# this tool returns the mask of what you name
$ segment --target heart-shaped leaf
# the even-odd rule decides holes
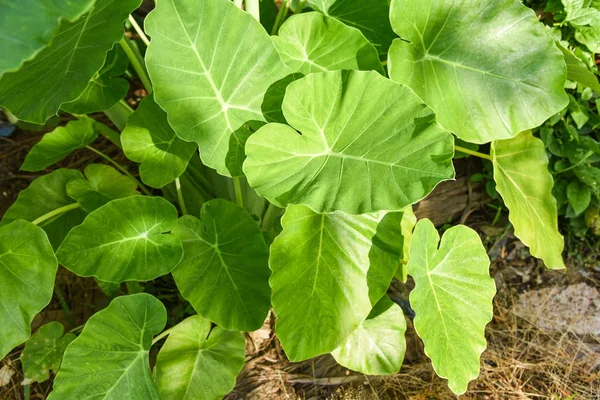
[[[87,179],[80,177],[74,178],[68,181],[66,187],[67,194],[72,198],[78,202],[85,211],[91,212],[111,201],[115,199],[138,195],[137,184],[133,179],[120,173],[111,166],[100,164],[89,164],[84,171]]]
[[[160,197],[132,196],[111,201],[88,215],[81,225],[73,229],[67,236],[57,252],[57,257],[62,265],[81,276],[93,276],[103,281],[117,283],[125,281],[146,281],[171,272],[182,259],[183,251],[180,240],[172,234],[165,234],[175,227],[177,219],[177,211],[171,203]]]
[[[274,123],[265,125],[249,138],[246,144],[247,159],[244,164],[244,171],[251,186],[261,195],[276,205],[303,204],[318,212],[330,212],[338,210],[351,214],[359,214],[382,210],[398,210],[423,198],[441,181],[453,178],[454,174],[451,160],[453,153],[453,138],[435,123],[435,115],[410,90],[387,79],[375,72],[347,71],[337,71],[311,74],[288,85],[283,104],[284,115],[291,126]]]
[[[378,225],[386,213],[367,214],[352,216],[337,212],[329,214],[318,214],[303,206],[289,206],[282,220],[283,230],[271,246],[270,265],[272,272],[270,283],[273,290],[272,303],[277,318],[276,331],[288,358],[293,361],[302,360],[333,351],[367,318],[374,304],[384,295],[398,265],[397,254],[389,253],[377,247],[378,240],[373,238],[377,235]]]
[[[62,104],[77,99],[85,89],[96,72],[100,70],[105,60],[106,54],[123,35],[123,22],[131,12],[139,6],[141,0],[96,0],[88,13],[74,22],[63,21],[49,46],[40,51],[34,58],[26,62],[18,71],[4,74],[0,80],[0,104],[21,120],[41,124],[58,112]]]
[[[350,335],[343,344],[331,353],[338,363],[348,368],[365,374],[378,375],[392,374],[399,371],[403,361],[406,348],[406,343],[404,335],[406,330],[406,322],[401,308],[385,296],[375,306],[366,320],[356,329]]]
[[[227,331],[219,327],[212,329],[210,321],[198,316],[192,316],[177,325],[170,334],[166,342],[158,354],[156,366],[156,382],[160,396],[162,400],[193,400],[198,399],[215,400],[220,399],[234,388],[237,374],[241,371],[245,360],[245,340],[240,332]]]
[[[124,152],[130,160],[141,163],[140,168],[140,177],[145,184],[155,188],[161,188],[178,178],[185,170],[196,149],[196,144],[186,142],[177,137],[167,120],[167,115],[154,101],[153,96],[148,96],[142,101],[137,109],[128,119],[126,128],[122,132],[121,139]]]
[[[161,302],[149,294],[140,293],[132,295],[118,297],[111,302],[109,306],[93,315],[87,322],[80,336],[67,347],[61,367],[54,381],[54,389],[47,400],[95,398],[106,400],[121,400],[125,399],[154,400],[159,399],[149,366],[149,351],[153,336],[161,331],[165,326],[167,317],[166,310]]]
[[[257,20],[237,7],[229,0],[162,0],[146,19],[145,25],[152,40],[146,55],[148,70],[154,86],[156,102],[168,113],[169,122],[179,137],[198,144],[203,162],[223,175],[232,176],[225,163],[231,134],[247,122],[253,120],[264,121],[261,106],[265,93],[270,85],[291,73],[280,58],[271,39]]]
[[[478,377],[480,364],[479,359],[486,346],[484,331],[487,323],[492,319],[493,312],[492,300],[496,292],[494,280],[489,276],[489,259],[477,233],[468,227],[460,225],[447,229],[441,240],[432,222],[426,219],[417,223],[410,246],[410,260],[407,266],[408,273],[415,280],[415,287],[410,295],[410,303],[416,314],[414,321],[415,329],[425,344],[425,352],[432,361],[433,367],[438,375],[449,380],[450,389],[459,396],[466,391],[468,382]]]
[[[530,248],[531,254],[543,260],[547,267],[553,269],[565,269],[562,253],[564,246],[564,240],[558,229],[558,214],[556,201],[552,194],[553,182],[552,176],[548,170],[548,159],[543,142],[539,139],[534,137],[530,131],[525,131],[515,138],[508,140],[497,141],[492,143],[492,152],[496,187],[509,211],[509,218],[514,228],[515,235],[526,245]]]
[[[398,39],[392,44],[388,57],[389,74],[392,79],[408,86],[434,110],[441,125],[465,141],[476,143],[485,143],[498,139],[510,138],[525,130],[537,126],[569,104],[563,86],[567,75],[563,57],[533,11],[517,0],[460,0],[392,0],[390,16],[393,28],[403,40]]]
[[[341,70],[375,70],[383,74],[383,68],[376,49],[368,41],[360,31],[334,19],[315,12],[293,15],[283,24],[279,31],[278,36],[274,36],[273,40],[284,61],[291,70],[305,75],[314,72]]]
[[[41,327],[26,343],[25,347],[20,357],[24,375],[24,384],[29,384],[33,382],[42,382],[50,378],[50,370],[57,372],[60,366],[65,351],[67,347],[76,337],[73,333],[64,334],[64,329],[63,325],[57,322],[51,322]]]
[[[0,360],[15,347],[28,339],[31,332],[30,325],[33,319],[50,301],[52,297],[55,276],[58,265],[52,248],[44,231],[31,223],[21,220],[0,227],[0,302],[1,306],[0,311],[0,338]]]
[[[20,170],[29,171],[40,171],[61,160],[75,150],[83,148],[95,140],[99,136],[94,127],[94,120],[84,116],[77,120],[70,121],[66,126],[57,128],[53,131],[44,135],[41,140],[33,146],[27,155]]]
[[[66,191],[66,184],[72,179],[84,179],[80,171],[67,169],[59,169],[49,174],[38,177],[30,184],[28,188],[20,192],[16,201],[6,212],[0,223],[0,227],[20,218],[27,221],[33,221],[62,207],[73,207],[65,212],[39,223],[39,226],[45,230],[54,249],[58,248],[70,230],[81,223],[84,219],[86,214],[78,205],[74,199],[70,198]]]
[[[268,282],[270,273],[268,265],[268,250],[261,230],[256,222],[242,207],[222,199],[216,199],[203,204],[201,220],[189,215],[182,217],[172,233],[183,242],[184,257],[173,273],[177,285],[184,298],[189,301],[198,313],[226,329],[232,330],[251,331],[261,327],[270,308],[270,290]]]

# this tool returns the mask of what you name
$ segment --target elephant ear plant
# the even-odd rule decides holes
[[[516,0],[313,0],[301,3],[287,20],[290,4],[285,0],[276,19],[270,1],[160,0],[142,23],[133,14],[141,0],[88,0],[59,2],[0,0],[0,33],[4,38],[0,63],[0,106],[20,120],[40,124],[58,113],[71,114],[70,122],[45,135],[30,151],[21,169],[41,172],[79,148],[101,155],[108,164],[90,164],[83,170],[57,169],[34,180],[4,215],[0,227],[0,358],[25,342],[22,358],[26,383],[47,379],[50,368],[57,373],[50,399],[216,399],[231,391],[245,360],[244,332],[259,330],[272,307],[276,321],[276,333],[288,358],[295,362],[330,352],[341,365],[366,374],[393,374],[399,370],[404,358],[406,321],[401,308],[385,295],[393,278],[415,280],[409,301],[416,314],[414,326],[436,371],[458,395],[479,375],[479,358],[486,346],[484,328],[491,319],[495,284],[489,273],[489,259],[478,235],[465,225],[449,228],[441,237],[429,219],[415,221],[411,206],[427,196],[440,182],[454,179],[453,157],[458,151],[491,160],[497,186],[517,235],[549,269],[563,269],[563,239],[557,228],[557,209],[543,143],[530,131],[568,106],[567,71],[584,84],[595,78],[577,63],[570,63],[533,12]],[[197,313],[164,331],[168,313],[160,300],[145,292],[119,297],[89,319],[82,330],[64,334],[57,321],[43,327],[30,338],[32,320],[51,300],[58,264],[80,276],[95,278],[102,287],[150,281],[171,273],[179,291]],[[96,148],[99,134],[108,137],[140,170],[136,174]],[[123,100],[128,88],[123,76],[139,76],[148,94],[134,112]],[[86,115],[103,111],[122,132],[117,132]],[[151,370],[149,353],[167,336]],[[489,146],[491,153],[478,152],[464,142]],[[132,41],[123,28],[135,30],[141,41]]]

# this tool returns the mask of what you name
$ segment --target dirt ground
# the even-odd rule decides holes
[[[493,262],[491,272],[499,289],[494,304],[494,318],[487,328],[488,347],[481,358],[481,373],[461,399],[600,399],[600,248],[598,244],[569,239],[568,269],[566,273],[546,270],[541,263],[530,257],[527,251],[512,234],[504,213],[495,224],[491,223],[496,211],[491,209],[481,187],[470,183],[469,175],[478,171],[477,164],[463,163],[454,189],[441,185],[437,190],[438,196],[447,202],[449,190],[456,206],[447,207],[446,215],[435,215],[439,225],[449,221],[466,223],[481,233]],[[247,335],[247,361],[234,390],[226,399],[455,399],[444,380],[436,376],[412,327],[412,320],[408,317],[407,350],[404,366],[398,374],[391,376],[367,376],[352,372],[336,364],[331,356],[323,356],[300,363],[289,363],[273,332],[274,322],[270,317],[261,330]],[[57,320],[70,329],[78,329],[91,314],[107,306],[109,298],[101,292],[93,279],[80,278],[61,268],[56,281],[71,311],[72,322],[65,316],[58,297],[34,320],[33,329],[52,320]],[[15,200],[19,192],[38,176],[48,172],[28,173],[18,171],[23,159],[33,144],[41,137],[40,133],[19,130],[8,138],[0,137],[0,217]],[[22,378],[19,362],[20,347],[7,356],[0,366],[0,400],[23,399]],[[189,311],[176,293],[171,277],[164,277],[147,286],[148,291],[159,292],[169,311],[169,325]],[[86,149],[74,153],[60,163],[60,167],[81,169],[90,162],[102,162],[99,157]],[[388,294],[406,309],[407,288],[395,281]],[[45,399],[51,388],[51,381],[31,386],[31,399]],[[128,164],[119,150],[107,141],[99,141],[98,147],[124,164]],[[434,196],[419,207],[418,214],[427,215],[437,209]]]

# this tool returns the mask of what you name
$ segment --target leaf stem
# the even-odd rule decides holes
[[[491,155],[475,151],[459,146],[454,145],[454,149],[457,151],[474,156],[492,161],[493,161],[493,157]]]
[[[272,29],[271,34],[271,35],[275,35],[277,34],[280,27],[283,23],[288,13],[290,4],[290,0],[283,0],[283,1],[278,11],[275,22]]]
[[[591,157],[594,153],[593,151],[588,151],[588,152],[580,161],[573,165],[569,167],[559,171],[555,172],[555,174],[560,174],[568,171],[578,167],[579,166],[584,163],[587,159]]]
[[[76,325],[70,311],[70,309],[63,295],[62,291],[59,286],[55,283],[54,287],[54,291],[65,314],[68,321],[72,328]]]
[[[86,148],[91,151],[102,157],[109,162],[119,170],[126,175],[134,180],[145,194],[151,196],[152,194],[145,185],[144,185],[126,169],[120,164],[109,156],[102,152],[88,145],[87,144]]]
[[[261,229],[268,232],[272,229],[276,218],[281,210],[280,208],[276,206],[269,202],[267,208],[264,213],[261,223]]]
[[[259,0],[244,0],[245,10],[245,11],[251,15],[259,22],[260,22],[260,15]]]
[[[130,13],[129,18],[129,20],[132,25],[134,29],[137,33],[142,41],[146,46],[150,46],[150,42],[148,38],[143,30],[132,15]]]
[[[30,389],[31,389],[29,384],[25,384],[27,385],[23,385],[24,395],[24,400],[30,400]]]
[[[238,177],[234,177],[233,179],[234,187],[236,202],[239,206],[244,207],[242,189],[241,190],[240,178]]]
[[[175,183],[178,199],[179,204],[182,215],[186,215],[187,211],[182,193],[181,183],[179,177],[177,177],[175,181]]]
[[[80,204],[76,202],[76,203],[69,204],[53,210],[43,215],[32,221],[33,225],[38,225],[47,220],[56,216],[64,213],[71,210],[76,209],[80,207]]]
[[[119,42],[121,46],[127,55],[134,69],[140,78],[148,94],[152,94],[152,85],[147,72],[144,62],[144,60],[136,46],[127,38],[124,36]]]
[[[170,328],[162,332],[153,339],[152,342],[151,346],[152,346],[167,336],[172,332],[173,328]]]

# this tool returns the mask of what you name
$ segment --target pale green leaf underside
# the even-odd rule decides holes
[[[0,39],[2,43],[2,57],[0,57],[0,77],[4,72],[16,70],[26,60],[32,57],[50,42],[58,26],[60,19],[75,20],[89,9],[94,2],[93,0],[74,0],[58,1],[36,0],[0,0]]]
[[[292,16],[283,24],[279,31],[278,36],[274,36],[273,40],[283,60],[292,71],[306,75],[310,73],[348,69],[349,70],[375,70],[383,74],[383,68],[376,49],[368,41],[360,31],[334,19],[316,12],[311,12]]]
[[[563,89],[566,73],[564,59],[545,29],[538,21],[534,12],[517,0],[393,0],[391,6],[391,19],[393,28],[405,41],[395,40],[390,50],[388,61],[390,78],[408,86],[434,110],[441,125],[465,141],[476,143],[486,143],[494,140],[514,137],[520,132],[537,126],[566,106],[568,99]]]
[[[406,348],[405,334],[406,328],[406,322],[401,308],[385,295],[375,307],[367,319],[356,329],[350,335],[342,345],[331,353],[339,364],[352,370],[371,375],[379,375],[392,374],[399,371],[403,361]]]
[[[564,246],[564,240],[558,229],[558,215],[556,201],[552,194],[553,182],[552,176],[548,170],[548,159],[543,142],[539,139],[534,137],[530,131],[525,131],[514,139],[492,142],[492,150],[496,187],[509,211],[509,218],[514,228],[514,233],[523,243],[529,247],[532,255],[543,260],[547,267],[551,269],[565,269],[562,253]]]
[[[50,117],[57,113],[62,104],[77,99],[84,90],[94,75],[103,65],[107,51],[123,36],[123,22],[131,12],[139,6],[141,0],[96,0],[90,11],[75,22],[63,21],[51,44],[38,53],[34,58],[28,61],[17,71],[4,74],[0,80],[0,104],[20,119],[25,121],[42,124]]]
[[[173,273],[178,288],[185,299],[189,301],[198,313],[222,327],[229,330],[252,331],[261,328],[269,310],[271,291],[268,282],[270,271],[268,265],[268,249],[259,226],[245,209],[231,202],[221,199],[216,199],[203,204],[201,219],[188,215],[181,218],[173,232],[182,242],[184,249],[184,257]]]
[[[0,360],[15,347],[24,342],[29,338],[31,331],[30,325],[33,319],[50,301],[52,297],[55,276],[58,265],[52,248],[44,231],[31,223],[19,220],[0,227],[0,322]]]
[[[76,203],[66,192],[67,183],[73,179],[84,179],[80,171],[67,169],[59,169],[49,174],[38,177],[25,189],[20,192],[18,198],[6,212],[0,223],[0,227],[17,219],[32,221],[46,214],[59,208]],[[40,223],[39,226],[45,231],[54,249],[58,248],[70,230],[81,223],[84,219],[86,214],[82,209],[76,208]]]
[[[77,337],[72,333],[64,334],[64,328],[62,324],[54,321],[40,327],[38,332],[31,337],[26,343],[20,358],[23,370],[24,380],[28,384],[32,382],[43,382],[49,378],[50,370],[57,372],[60,366],[66,347]]]
[[[134,113],[129,116],[126,127],[123,131],[121,137],[124,152],[130,160],[141,163],[140,168],[140,177],[145,184],[155,188],[161,188],[178,178],[185,170],[196,149],[196,144],[186,142],[177,137],[167,120],[167,115],[154,101],[153,96],[147,96],[140,104]]]
[[[152,337],[162,331],[166,323],[167,316],[165,308],[161,302],[149,294],[141,293],[132,295],[118,297],[106,308],[93,315],[87,322],[81,334],[68,346],[59,372],[54,381],[54,390],[47,399],[52,400],[93,398],[107,400],[159,400],[150,369],[148,353],[151,345]]]
[[[53,131],[44,135],[41,140],[33,146],[27,155],[20,170],[29,171],[40,171],[61,160],[75,150],[85,147],[97,138],[98,134],[94,128],[94,120],[84,116],[77,120],[70,121],[66,126],[57,128]]]
[[[272,304],[277,317],[276,332],[289,359],[293,361],[302,360],[333,351],[365,320],[374,305],[384,294],[398,265],[398,259],[392,254],[384,254],[372,244],[378,225],[386,213],[367,214],[352,216],[338,212],[330,214],[318,214],[303,206],[289,206],[282,220],[283,230],[271,246],[270,265],[272,272],[270,283],[273,291]]]
[[[450,388],[455,394],[461,394],[466,391],[468,383],[479,375],[480,364],[479,359],[486,346],[484,331],[486,325],[492,318],[492,300],[496,292],[494,280],[489,276],[489,259],[477,233],[468,227],[460,225],[451,228],[445,232],[441,240],[433,224],[428,220],[422,220],[417,223],[410,247],[410,260],[407,266],[408,273],[415,280],[415,287],[410,295],[410,303],[416,314],[414,321],[415,329],[425,344],[425,352],[430,359],[437,374],[442,377],[448,379]]]
[[[311,74],[288,85],[283,104],[283,112],[290,126],[275,123],[267,124],[250,137],[246,144],[247,157],[243,168],[250,184],[258,193],[276,205],[303,204],[318,212],[330,212],[338,210],[351,214],[359,214],[382,210],[398,210],[423,198],[441,181],[453,178],[454,170],[451,161],[453,153],[453,138],[436,123],[434,114],[410,90],[387,79],[375,72],[349,71],[336,71]]]
[[[600,84],[597,76],[592,73],[583,62],[574,54],[570,51],[566,49],[561,45],[557,44],[564,56],[565,61],[567,65],[567,78],[590,88],[600,95]]]
[[[160,197],[132,196],[125,198],[114,200],[90,213],[80,226],[75,227],[67,236],[57,252],[57,257],[62,265],[81,276],[93,276],[103,281],[117,283],[125,281],[146,281],[171,272],[182,259],[183,249],[180,240],[169,232],[174,228],[177,220],[177,211],[171,203]]]
[[[155,90],[156,101],[168,114],[170,124],[181,139],[198,143],[203,162],[223,175],[231,176],[225,162],[231,134],[247,122],[254,120],[265,121],[261,108],[265,93],[271,84],[291,73],[283,63],[271,39],[259,22],[228,0],[162,0],[146,20],[145,26],[152,40],[146,56],[146,62]]]
[[[85,211],[91,212],[111,201],[115,199],[138,195],[137,184],[133,179],[122,174],[110,166],[101,164],[90,164],[84,170],[87,180],[82,177],[73,178],[67,182],[66,189],[68,195],[80,204]]]
[[[161,400],[215,400],[220,399],[234,388],[237,374],[241,371],[245,360],[245,340],[240,332],[227,331],[219,327],[212,329],[210,321],[198,316],[192,316],[177,325],[170,334],[166,342],[159,352],[156,365],[156,382]]]

